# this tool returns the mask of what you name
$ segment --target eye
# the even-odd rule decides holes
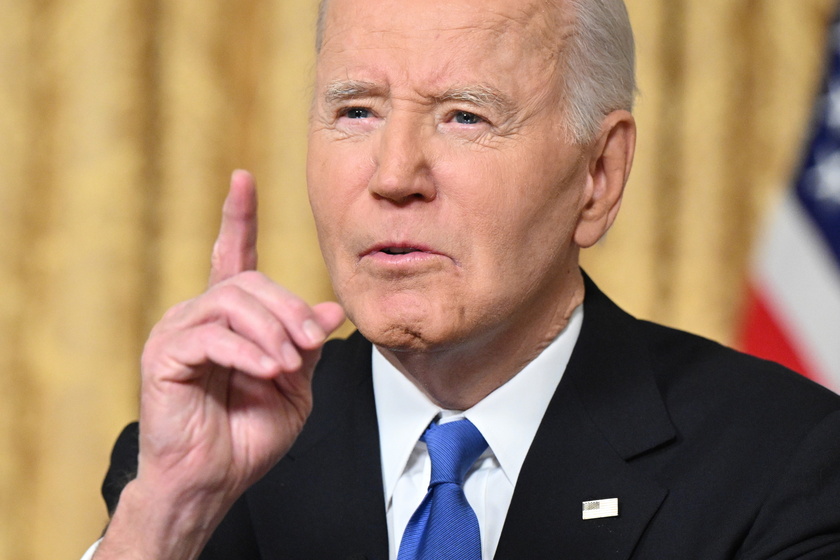
[[[459,111],[454,114],[454,121],[459,124],[472,125],[478,124],[484,121],[484,119],[477,115],[473,113],[465,111]]]
[[[371,117],[371,111],[368,109],[360,107],[352,107],[343,111],[343,116],[350,119],[365,119]]]

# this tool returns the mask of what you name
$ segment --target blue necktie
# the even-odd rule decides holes
[[[487,447],[487,443],[476,427],[467,419],[441,424],[432,424],[420,439],[427,444],[431,462],[431,478],[428,492],[406,526],[399,550],[398,560],[481,560],[481,545],[479,528],[476,516],[466,499],[462,486],[467,471]]]

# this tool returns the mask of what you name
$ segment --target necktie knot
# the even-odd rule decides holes
[[[471,466],[487,447],[486,441],[477,428],[467,419],[441,424],[432,424],[420,438],[426,442],[431,462],[431,479],[428,492],[406,527],[400,546],[398,560],[481,560],[480,530],[476,515],[467,500],[462,487],[465,475]]]
[[[432,424],[426,431],[421,438],[427,445],[431,463],[431,474],[430,487],[442,483],[454,483],[459,485],[463,484],[465,475],[471,466],[487,447],[487,443],[477,428],[468,419],[464,419],[443,424]]]

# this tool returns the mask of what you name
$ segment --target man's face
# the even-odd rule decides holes
[[[309,138],[308,179],[310,197],[322,248],[338,298],[357,327],[376,344],[395,350],[439,350],[465,343],[492,343],[495,337],[510,335],[531,321],[550,321],[553,315],[567,311],[561,297],[577,267],[577,250],[572,238],[583,202],[588,164],[583,148],[568,143],[564,124],[562,84],[556,64],[570,23],[538,0],[331,0],[318,67]]]

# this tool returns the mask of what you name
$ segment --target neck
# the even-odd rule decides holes
[[[566,327],[574,310],[582,303],[584,294],[583,281],[578,272],[576,280],[567,292],[558,297],[554,306],[545,306],[545,312],[526,316],[484,336],[442,349],[422,352],[396,351],[378,347],[381,353],[440,407],[452,410],[464,410],[469,409],[512,378],[545,349]]]

